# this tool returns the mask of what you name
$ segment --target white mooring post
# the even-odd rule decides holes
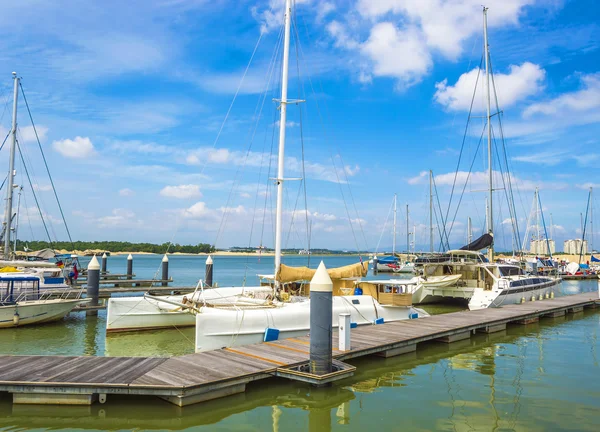
[[[213,260],[211,256],[209,255],[206,260],[205,265],[205,276],[204,281],[207,286],[212,287],[213,285]]]
[[[339,351],[349,351],[351,348],[351,313],[343,313],[339,315],[339,332],[338,336],[339,342]]]
[[[127,275],[127,279],[132,279],[133,275],[133,258],[131,254],[129,254],[127,258],[127,269],[126,273]]]
[[[104,275],[107,271],[107,256],[104,252],[101,258],[101,271]]]

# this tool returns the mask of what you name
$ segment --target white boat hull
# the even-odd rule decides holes
[[[279,330],[279,339],[308,335],[310,324],[310,300],[299,303],[286,303],[279,307],[254,309],[234,309],[202,308],[200,313],[196,314],[196,352],[218,349],[225,347],[232,347],[262,342],[267,328],[273,328]],[[400,307],[382,306],[372,296],[333,296],[333,327],[337,329],[339,314],[344,313],[351,313],[351,322],[359,325],[373,324],[380,317],[385,322],[409,319],[427,315],[424,311],[411,307]]]
[[[107,332],[115,332],[149,330],[166,328],[195,326],[195,316],[187,311],[182,311],[180,307],[169,303],[138,296],[136,297],[114,297],[109,299],[107,309]],[[204,300],[210,303],[224,303],[231,304],[235,298],[245,292],[272,292],[269,287],[229,287],[225,288],[212,288],[193,294],[183,295],[165,296],[164,299],[177,303],[182,303],[184,297],[199,301]]]
[[[59,320],[65,317],[75,306],[85,301],[80,299],[74,300],[51,299],[42,301],[30,301],[20,302],[16,305],[0,306],[0,328],[19,327],[25,325],[37,324]],[[14,317],[18,313],[18,320]]]
[[[491,307],[500,307],[504,305],[521,303],[523,298],[528,302],[532,300],[533,296],[537,300],[545,298],[553,292],[561,281],[560,279],[555,279],[553,282],[530,287],[525,289],[499,289],[495,286],[493,290],[484,290],[478,287],[474,292],[469,304],[469,310],[476,310]]]

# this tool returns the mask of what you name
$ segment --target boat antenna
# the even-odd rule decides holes
[[[484,37],[484,49],[486,78],[486,97],[487,119],[488,156],[489,197],[488,206],[488,232],[492,237],[492,243],[488,249],[488,261],[493,262],[494,249],[493,248],[493,179],[492,150],[491,127],[491,109],[490,88],[489,53],[489,49],[487,27],[487,14],[488,8],[484,6],[483,11]]]
[[[14,87],[13,106],[11,134],[10,152],[7,190],[4,223],[4,259],[9,259],[11,248],[11,232],[12,208],[14,181],[15,171],[14,167],[15,159],[17,125],[17,108],[18,94],[19,78],[16,72],[13,72]]]
[[[276,217],[275,248],[275,278],[280,268],[281,260],[282,222],[283,189],[284,177],[284,156],[286,129],[287,107],[288,102],[287,98],[288,84],[289,52],[290,39],[291,5],[291,0],[286,0],[285,4],[284,27],[284,38],[281,93],[280,108],[280,112],[278,162],[278,171],[276,180],[277,190]],[[274,284],[278,285],[277,280]]]

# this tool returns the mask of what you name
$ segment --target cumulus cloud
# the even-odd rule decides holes
[[[510,65],[508,73],[495,73],[494,78],[500,109],[504,109],[540,92],[543,88],[545,77],[545,70],[538,65],[528,62],[518,65]],[[434,100],[447,109],[455,111],[469,111],[472,99],[474,104],[473,108],[476,113],[484,110],[484,94],[485,90],[484,81],[485,71],[476,68],[466,73],[462,74],[454,85],[448,85],[447,79],[437,83]],[[477,82],[477,90],[473,101],[473,92]],[[492,105],[493,104],[494,93],[491,89]],[[476,79],[479,73],[479,80]]]
[[[62,155],[69,158],[80,159],[89,157],[95,154],[95,148],[90,138],[86,137],[76,136],[73,140],[69,139],[58,140],[53,142],[53,148]]]
[[[438,54],[449,60],[456,61],[463,52],[465,41],[474,35],[481,33],[481,2],[477,0],[437,0],[417,1],[395,0],[357,0],[357,13],[348,14],[347,22],[333,21],[326,28],[336,47],[359,52],[363,61],[359,63],[359,80],[367,81],[373,77],[389,77],[396,80],[396,88],[402,89],[419,82],[431,69],[434,55]],[[486,4],[493,12],[487,20],[490,28],[517,24],[524,7],[536,0],[489,0]],[[366,40],[359,36],[368,27],[368,36]]]
[[[162,196],[181,199],[198,198],[202,196],[199,185],[187,184],[188,185],[168,186],[164,187],[160,192],[161,197]]]
[[[111,214],[109,215],[98,218],[98,225],[103,228],[123,228],[137,226],[141,225],[141,220],[135,217],[137,216],[132,210],[120,208],[117,208],[112,210]]]
[[[119,190],[119,195],[125,197],[132,196],[135,194],[134,191],[128,188],[124,188],[124,189]]]
[[[31,126],[26,126],[22,128],[19,128],[20,135],[23,142],[36,142],[39,137],[40,142],[44,142],[48,131],[47,127],[41,125],[37,125],[35,129]],[[36,130],[37,132],[37,139],[36,136]]]

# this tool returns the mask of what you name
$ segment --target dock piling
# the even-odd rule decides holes
[[[101,258],[101,272],[104,274],[106,274],[107,270],[107,256],[104,252]]]
[[[169,277],[168,273],[169,273],[168,269],[169,265],[169,260],[167,254],[165,254],[162,260],[162,275],[161,279],[163,280],[162,285],[163,287],[168,286],[168,282],[165,281],[167,281]]]
[[[377,273],[378,259],[376,255],[374,255],[373,258],[373,274],[376,275]]]
[[[209,254],[208,256],[205,265],[205,279],[204,277],[205,284],[209,286],[213,286],[213,262],[212,258]]]
[[[86,293],[87,297],[92,300],[88,304],[88,306],[98,306],[99,293],[100,271],[100,266],[96,257],[97,256],[93,256],[87,268],[87,289]],[[87,316],[93,315],[97,315],[98,311],[96,310],[89,310],[85,312]]]
[[[322,260],[310,283],[310,359],[309,363],[310,373],[316,375],[324,375],[332,372],[332,303],[333,283]]]
[[[132,279],[133,277],[133,258],[131,254],[129,254],[127,258],[127,269],[126,273],[127,275],[127,279]]]

